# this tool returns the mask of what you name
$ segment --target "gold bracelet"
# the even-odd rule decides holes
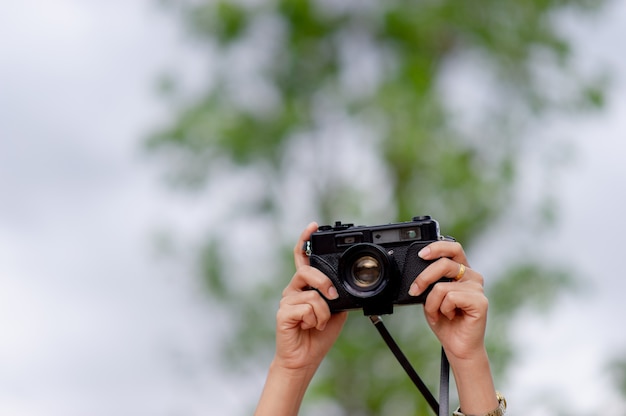
[[[505,414],[507,407],[507,403],[505,397],[501,393],[496,391],[496,395],[498,402],[498,407],[495,409],[487,413],[479,416],[503,416]],[[461,412],[459,407],[453,414],[453,416],[477,416],[479,415],[467,415]]]

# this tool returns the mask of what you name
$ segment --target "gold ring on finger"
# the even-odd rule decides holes
[[[457,281],[461,279],[464,275],[466,270],[466,266],[463,264],[459,264],[459,270],[457,274],[454,278],[455,281]]]

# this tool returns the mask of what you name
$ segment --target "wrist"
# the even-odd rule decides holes
[[[498,400],[491,372],[488,356],[486,351],[483,346],[481,349],[461,358],[454,356],[448,357],[454,376],[459,396],[460,406],[465,414],[478,415],[487,414],[498,406]]]
[[[465,352],[462,354],[456,354],[444,348],[447,357],[453,370],[465,373],[465,372],[469,372],[478,368],[482,368],[489,365],[489,359],[485,346],[481,345],[470,351]]]
[[[311,366],[292,368],[282,365],[280,361],[275,358],[271,363],[265,385],[254,416],[272,416],[276,415],[295,416],[298,414],[299,408],[307,388],[312,378],[315,373],[316,367]]]
[[[507,408],[507,404],[506,400],[503,395],[496,391],[496,395],[498,402],[498,407],[491,411],[485,414],[480,416],[501,416],[505,415]],[[461,407],[453,413],[453,416],[473,416],[475,415],[466,414],[462,412]]]
[[[276,356],[270,364],[269,373],[276,376],[279,376],[283,379],[293,382],[298,382],[305,381],[308,383],[312,378],[317,370],[318,365],[312,364],[299,367],[293,367],[286,364]]]

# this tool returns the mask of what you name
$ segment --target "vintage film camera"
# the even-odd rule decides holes
[[[364,314],[369,316],[373,315],[392,314],[394,305],[423,303],[432,286],[417,297],[410,296],[408,292],[413,280],[433,261],[425,261],[418,257],[418,252],[424,247],[432,242],[445,239],[440,235],[438,222],[429,216],[414,217],[412,221],[373,226],[358,226],[336,222],[334,226],[321,226],[305,244],[305,250],[310,259],[310,264],[324,273],[331,279],[339,294],[339,298],[334,300],[326,299],[332,312],[356,309],[363,309]]]

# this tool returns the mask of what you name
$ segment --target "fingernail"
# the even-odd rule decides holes
[[[425,247],[418,252],[418,256],[423,259],[424,259],[430,255],[431,250],[428,246],[426,247]]]
[[[419,292],[419,288],[417,284],[415,283],[413,283],[410,288],[409,293],[410,296],[416,296]]]
[[[339,296],[339,295],[335,287],[331,286],[328,291],[329,299],[333,300],[338,298]]]

